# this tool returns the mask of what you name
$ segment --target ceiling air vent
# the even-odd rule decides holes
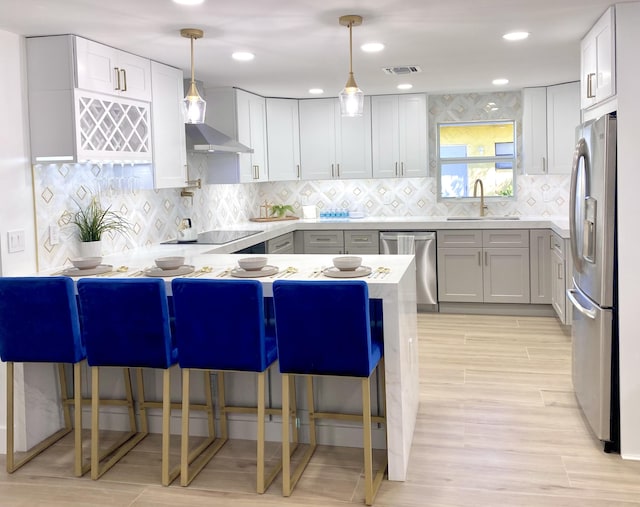
[[[418,66],[398,66],[394,67],[386,67],[382,69],[385,74],[390,75],[402,75],[413,74],[422,72],[422,69]]]

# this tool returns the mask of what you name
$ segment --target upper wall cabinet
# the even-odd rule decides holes
[[[270,181],[300,180],[300,145],[298,99],[266,98],[267,122],[267,133],[269,176]]]
[[[365,97],[364,113],[362,117],[341,117],[338,99],[307,99],[299,101],[301,176],[305,180],[361,178],[370,178],[372,174],[371,166],[371,103],[369,97]]]
[[[182,109],[183,87],[183,71],[157,62],[151,62],[151,80],[153,101],[151,105],[154,179],[154,188],[170,188],[185,187],[187,179],[187,167],[184,120]]]
[[[102,93],[117,95],[131,99],[151,101],[151,67],[150,60],[92,41],[78,37],[75,37],[75,44],[77,63],[77,88]]]
[[[225,154],[215,155],[216,159],[211,164],[219,166],[213,170],[209,183],[237,183],[260,182],[268,181],[267,143],[266,120],[266,105],[265,98],[245,91],[233,88],[206,89],[207,113],[206,123],[219,130],[230,137],[253,149],[253,153],[233,154]]]
[[[76,43],[84,44],[82,39],[70,35],[26,38],[27,56],[28,92],[32,162],[83,162],[88,160],[139,162],[150,162],[152,158],[150,102],[136,100],[120,95],[100,93],[78,88],[75,76],[83,74],[80,61],[76,59]],[[147,77],[147,87],[151,83]]]
[[[377,178],[394,177],[423,177],[428,175],[427,137],[427,100],[425,94],[409,94],[403,95],[372,96],[372,136],[373,158],[373,176]]]
[[[523,124],[522,128],[523,144],[522,160],[523,164],[523,172],[527,174],[569,174],[571,169],[573,153],[576,142],[575,135],[575,129],[580,123],[580,115],[579,82],[574,82],[548,87],[524,88],[523,93]]]
[[[581,108],[585,109],[600,103],[616,94],[615,40],[615,6],[611,6],[596,23],[582,40],[581,45]]]

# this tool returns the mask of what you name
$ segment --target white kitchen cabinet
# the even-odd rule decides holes
[[[615,6],[611,6],[594,25],[581,41],[581,108],[585,109],[600,103],[616,94],[615,17]]]
[[[270,181],[300,180],[300,142],[299,123],[298,100],[294,99],[266,98],[268,160]]]
[[[233,88],[215,88],[206,90],[207,111],[206,116],[206,123],[232,138],[253,149],[253,153],[242,153],[238,155],[232,153],[216,155],[216,167],[209,181],[211,183],[243,183],[268,181],[268,175],[266,119],[266,103],[263,97],[241,90]]]
[[[184,120],[182,110],[183,86],[183,71],[157,62],[151,62],[152,108],[151,106],[152,124],[154,188],[173,188],[184,187],[188,179]]]
[[[308,99],[299,101],[301,176],[303,180],[342,179],[353,178],[372,178],[371,147],[371,99],[365,96],[364,111],[363,117],[341,117],[338,99]]]
[[[529,233],[525,230],[452,230],[437,232],[438,277],[438,291],[439,301],[446,302],[522,303],[530,303],[529,258]]]
[[[293,232],[290,232],[271,239],[266,241],[266,254],[295,254],[294,237]]]
[[[131,99],[151,101],[152,97],[151,82],[151,65],[150,60],[121,50],[79,37],[75,37],[75,52],[77,60],[77,87],[89,91],[121,96]]]
[[[428,175],[427,136],[427,102],[425,94],[409,94],[405,95],[389,95],[372,97],[372,130],[373,174],[374,178],[402,177],[424,177]]]
[[[532,304],[552,304],[552,293],[551,278],[552,274],[551,257],[551,250],[550,248],[552,231],[545,229],[530,231],[530,275],[531,279],[530,284],[531,291],[530,296]]]
[[[523,164],[523,172],[527,174],[570,174],[574,148],[576,143],[575,130],[580,123],[580,115],[579,82],[572,82],[548,87],[524,88],[523,93],[523,124],[522,128],[523,144],[522,160]]]
[[[75,77],[77,68],[74,53],[75,36],[70,35],[26,38],[30,135],[32,163],[101,161],[110,162],[151,162],[152,154],[150,102],[134,100],[119,96],[93,92],[77,88]]]
[[[366,255],[371,254],[375,255],[379,254],[379,231],[375,230],[344,230],[344,250],[345,254],[360,255]]]

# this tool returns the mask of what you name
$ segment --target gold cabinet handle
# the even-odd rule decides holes
[[[127,92],[127,82],[126,69],[120,69],[120,73],[122,73],[123,79],[123,86],[121,91],[125,92],[126,90]]]
[[[593,83],[593,78],[597,75],[594,73],[591,73],[587,74],[587,98],[594,98],[596,97],[594,88]]]
[[[118,67],[114,67],[115,74],[116,80],[116,85],[115,90],[120,91],[121,89],[121,85],[120,70]]]

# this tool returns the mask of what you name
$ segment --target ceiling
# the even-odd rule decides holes
[[[510,83],[501,90],[579,80],[579,41],[608,6],[612,0],[234,0],[230,1],[206,0],[202,5],[189,7],[177,5],[169,0],[1,0],[0,5],[0,29],[27,36],[73,33],[183,69],[187,78],[190,71],[189,40],[178,35],[181,28],[190,27],[204,29],[205,37],[195,41],[195,77],[207,86],[235,86],[267,96],[309,98],[308,88],[317,87],[325,89],[325,96],[337,96],[347,79],[349,39],[348,29],[337,22],[343,14],[360,14],[364,24],[353,28],[353,70],[358,84],[365,94],[399,93],[395,86],[400,83],[412,83],[414,92],[447,93],[495,90],[491,82],[494,78],[508,78]],[[382,67],[413,65],[423,68],[421,73],[403,77],[383,74]],[[525,41],[507,42],[500,36],[514,30],[528,31],[532,35]],[[387,47],[380,53],[363,53],[359,45],[371,41],[382,42]],[[236,62],[229,56],[236,50],[252,51],[256,56],[252,62]]]

